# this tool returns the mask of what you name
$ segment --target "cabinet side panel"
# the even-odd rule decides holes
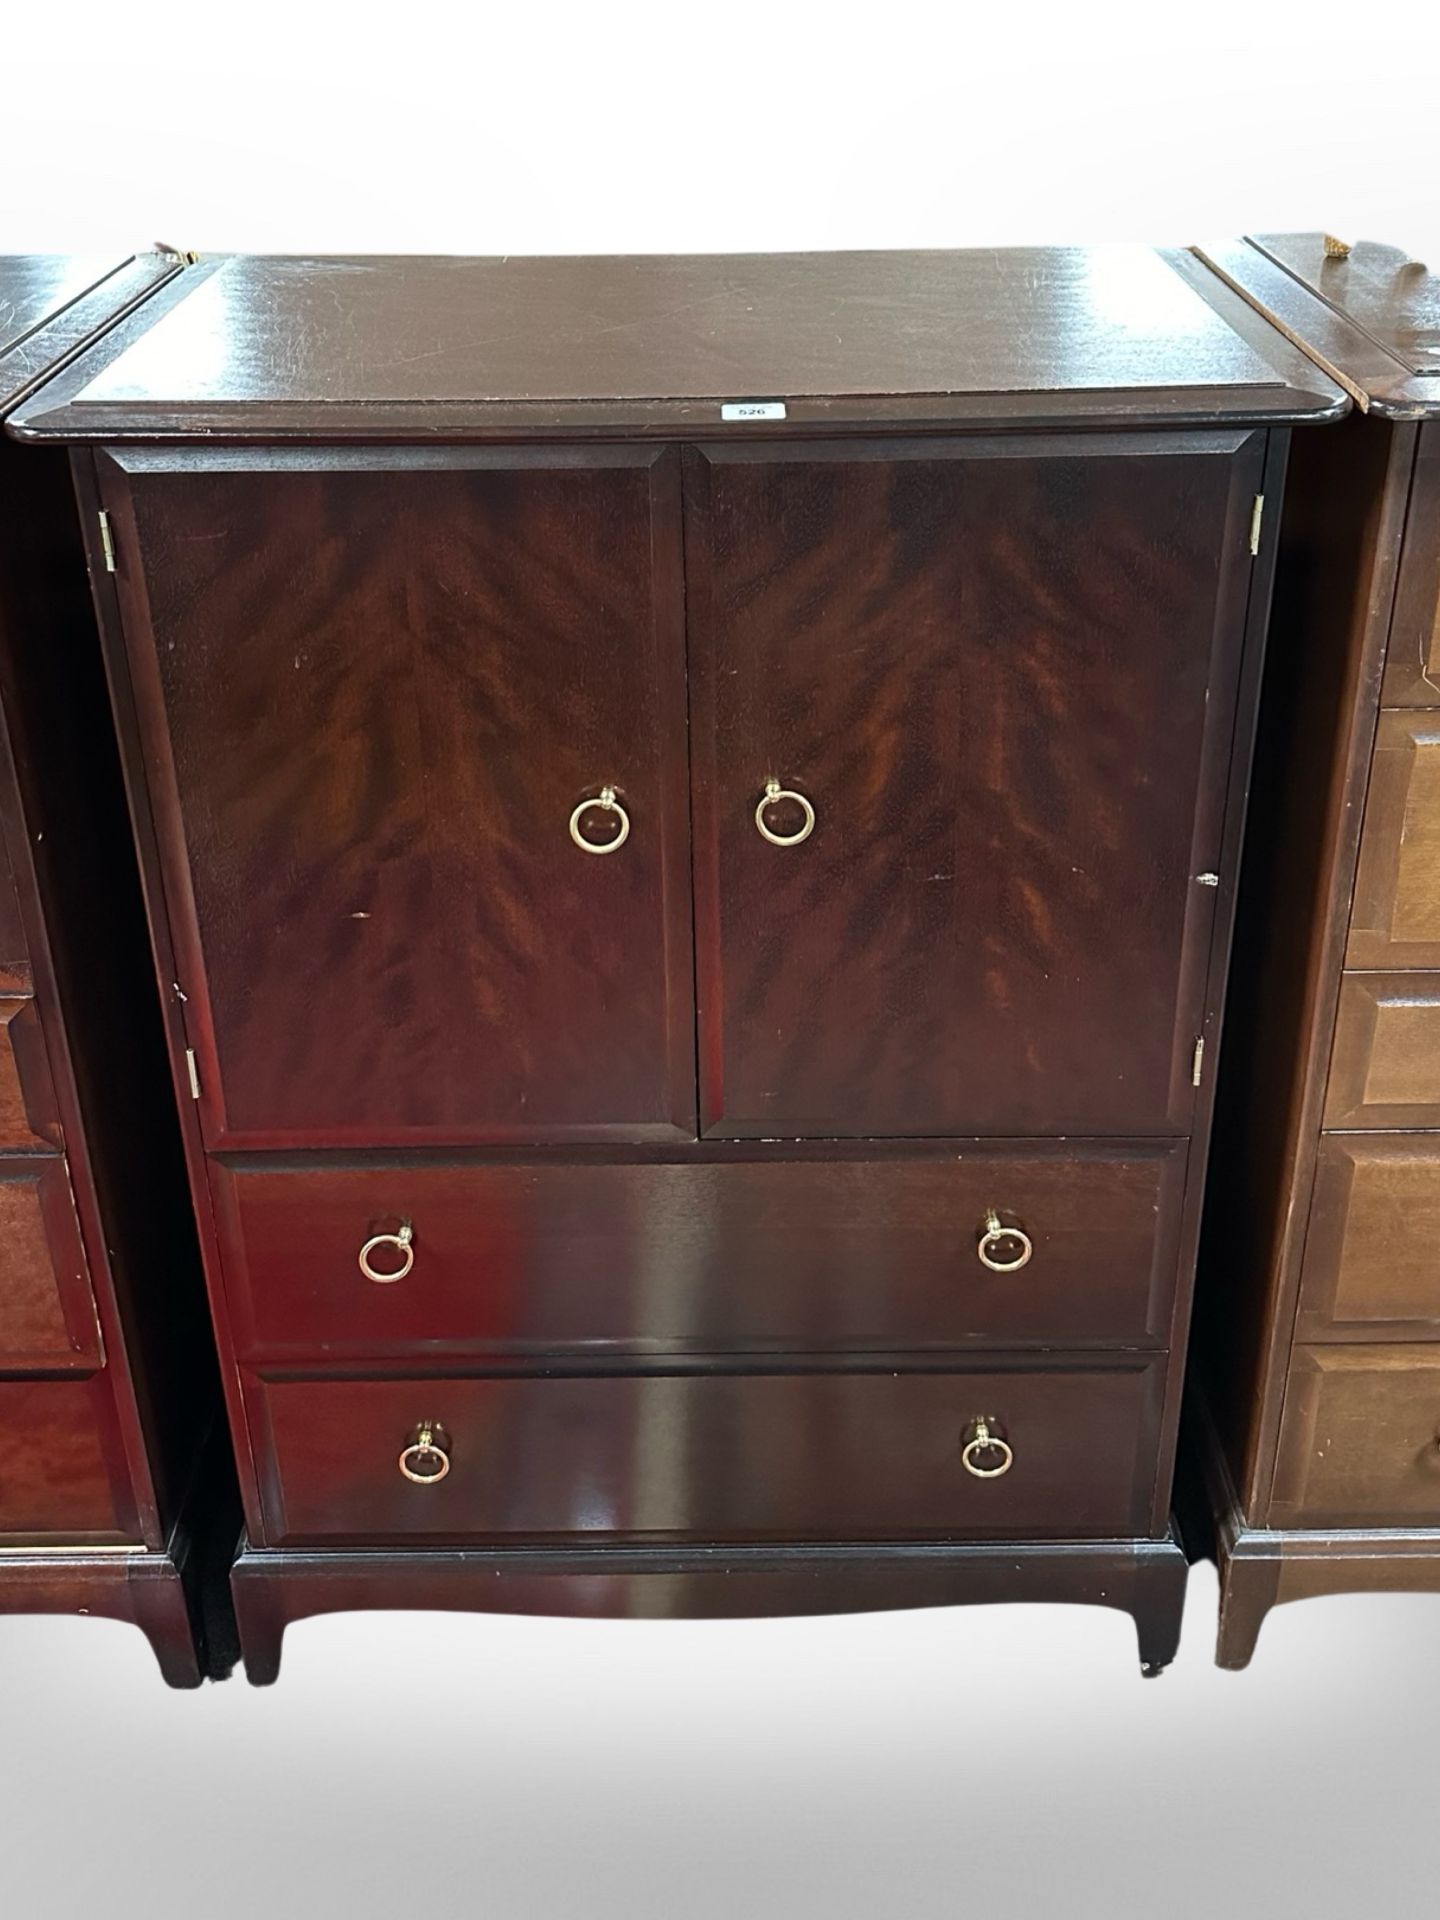
[[[1357,415],[1334,429],[1295,436],[1285,507],[1229,993],[1226,1048],[1220,1071],[1196,1306],[1195,1371],[1251,1521],[1260,1521],[1268,1494],[1354,871],[1416,433]]]

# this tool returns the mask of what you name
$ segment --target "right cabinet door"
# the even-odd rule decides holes
[[[1197,434],[708,448],[686,454],[686,542],[692,697],[701,1126],[717,1136],[1184,1132],[1190,1126],[1214,904],[1264,436]]]

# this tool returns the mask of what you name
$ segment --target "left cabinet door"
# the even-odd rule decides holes
[[[111,452],[100,460],[140,736],[207,1143],[236,1146],[674,1137],[695,1132],[695,1091],[679,459],[672,450],[616,449],[229,454]]]

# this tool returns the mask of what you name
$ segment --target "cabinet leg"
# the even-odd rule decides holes
[[[232,1578],[232,1589],[241,1655],[247,1680],[254,1686],[268,1686],[275,1682],[279,1674],[286,1618],[265,1578],[248,1577],[238,1571]]]
[[[133,1618],[149,1641],[166,1684],[176,1689],[198,1689],[203,1679],[194,1624],[180,1578],[174,1575],[161,1579],[150,1578],[136,1583],[132,1594]]]
[[[1216,1654],[1217,1665],[1226,1670],[1243,1671],[1252,1658],[1263,1622],[1275,1602],[1278,1585],[1279,1565],[1272,1560],[1222,1558],[1220,1569],[1220,1607]]]
[[[1141,1669],[1146,1678],[1158,1677],[1176,1657],[1181,1636],[1188,1570],[1186,1559],[1178,1544],[1172,1543],[1169,1551],[1137,1569],[1132,1611],[1136,1626]]]

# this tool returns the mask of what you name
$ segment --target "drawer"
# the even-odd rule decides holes
[[[1440,1135],[1328,1135],[1320,1144],[1303,1268],[1299,1331],[1302,1338],[1322,1338],[1336,1325],[1352,1333],[1364,1329],[1403,1329],[1407,1337],[1440,1337]]]
[[[1383,682],[1383,701],[1386,706],[1440,707],[1440,435],[1433,426],[1424,430],[1416,463]]]
[[[1353,969],[1440,968],[1440,712],[1385,712],[1380,714],[1367,799],[1346,956],[1346,964]]]
[[[109,1393],[103,1379],[87,1380],[0,1380],[0,1541],[28,1541],[51,1535],[69,1539],[100,1536],[114,1538],[125,1532],[106,1459],[120,1456]]]
[[[102,1363],[101,1340],[89,1273],[65,1161],[56,1155],[0,1154],[0,1370],[93,1370]]]
[[[30,998],[0,997],[0,1149],[55,1147],[59,1138],[54,1112],[54,1095],[44,1043],[34,1001]]]
[[[1337,1129],[1374,1127],[1403,1128],[1440,1127],[1440,973],[1364,973],[1344,976],[1328,1082],[1324,1126]]]
[[[1148,1525],[1164,1364],[1159,1356],[1079,1372],[713,1374],[251,1382],[250,1405],[270,1541],[420,1539],[462,1541],[610,1536],[704,1540],[843,1540],[922,1537],[1125,1536]],[[981,1416],[1014,1453],[1008,1470],[984,1479],[967,1470],[961,1452]],[[405,1478],[399,1462],[427,1422],[445,1448],[446,1477],[418,1484]],[[980,1467],[1004,1466],[1004,1454],[993,1446],[972,1456]],[[439,1468],[434,1452],[411,1456],[412,1467]]]
[[[1286,1399],[1270,1524],[1440,1525],[1440,1351],[1397,1345],[1315,1347],[1296,1350]]]
[[[930,1151],[866,1149],[865,1157],[788,1144],[782,1161],[762,1147],[710,1150],[712,1157],[676,1162],[558,1164],[446,1162],[308,1167],[242,1160],[211,1164],[226,1278],[242,1352],[253,1358],[600,1350],[662,1352],[893,1350],[967,1345],[1166,1345],[1186,1163],[1185,1142],[998,1150],[955,1142]],[[981,1244],[991,1209],[1005,1226],[1023,1226],[1034,1252],[1015,1272],[987,1268],[981,1250],[1004,1263],[1025,1253],[1018,1235]],[[358,1258],[367,1242],[388,1234],[366,1257],[379,1272],[409,1269],[391,1282],[367,1280]]]

